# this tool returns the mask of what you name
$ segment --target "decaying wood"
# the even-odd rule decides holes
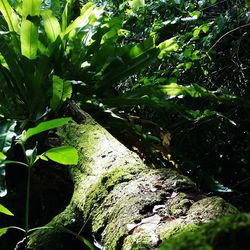
[[[184,230],[188,230],[198,225],[227,214],[237,213],[236,209],[219,197],[206,197],[200,194],[195,184],[188,178],[171,169],[154,169],[144,164],[142,160],[118,141],[101,126],[93,120],[90,116],[83,113],[84,119],[77,119],[81,124],[74,122],[58,131],[59,136],[63,144],[75,146],[78,150],[80,159],[78,165],[70,167],[70,172],[74,185],[74,192],[70,203],[64,211],[53,219],[47,226],[53,228],[35,231],[30,237],[28,243],[28,249],[39,250],[43,249],[50,250],[65,249],[65,228],[80,235],[87,226],[100,249],[112,250],[119,249],[127,250],[134,249],[156,249],[160,242]]]

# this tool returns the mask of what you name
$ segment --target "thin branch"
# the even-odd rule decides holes
[[[233,33],[233,32],[238,30],[242,28],[244,28],[250,26],[250,23],[243,25],[231,30],[227,32],[219,38],[207,52],[208,53],[220,42],[223,38],[231,33]]]

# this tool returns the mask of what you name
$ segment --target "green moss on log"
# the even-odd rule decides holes
[[[169,239],[179,233],[185,231],[191,231],[201,224],[206,223],[210,221],[226,215],[237,214],[240,212],[236,208],[228,203],[220,197],[208,197],[200,200],[196,202],[190,207],[185,216],[181,216],[178,218],[162,224],[158,229],[161,240]],[[181,195],[182,196],[186,199],[185,196]]]
[[[181,233],[174,237],[169,239],[163,243],[159,249],[162,250],[185,250],[189,249],[202,250],[245,250],[249,249],[250,243],[250,214],[239,214],[237,215],[232,215],[224,217],[220,219],[198,227],[190,230],[189,229],[185,230]]]
[[[194,221],[198,219],[199,219],[199,222],[204,223],[208,222],[209,221],[220,217],[226,215],[235,214],[239,213],[238,209],[237,209],[232,205],[227,202],[223,199],[220,197],[214,196],[212,197],[208,197],[200,200],[196,202],[192,205],[188,211],[188,216],[190,220]]]
[[[147,250],[152,249],[152,246],[153,244],[151,235],[147,233],[143,233],[139,234],[129,235],[128,238],[127,236],[123,244],[122,250]]]
[[[192,202],[191,200],[187,198],[187,194],[183,193],[179,193],[174,198],[169,200],[168,204],[168,208],[170,215],[177,216],[183,215],[187,213],[188,210],[192,204]]]
[[[74,184],[74,193],[68,208],[52,220],[48,225],[56,228],[37,232],[31,235],[29,243],[30,249],[37,250],[64,249],[62,245],[65,241],[63,231],[60,231],[60,225],[64,225],[76,232],[87,223],[92,233],[105,249],[110,250],[122,249],[126,250],[133,249],[154,249],[160,241],[169,238],[185,230],[191,231],[196,228],[199,224],[207,222],[230,211],[232,213],[237,211],[218,198],[206,198],[196,202],[187,197],[186,192],[196,194],[198,189],[190,179],[170,169],[153,169],[145,165],[137,155],[129,150],[89,117],[84,125],[73,123],[60,129],[58,133],[64,145],[71,145],[77,148],[80,156],[79,164],[70,168],[71,177]],[[139,223],[146,224],[142,221],[153,216],[157,215],[160,219],[143,227]],[[154,211],[155,205],[161,205],[161,209]],[[178,193],[175,198],[171,198],[174,193]]]
[[[132,224],[139,221],[143,218],[143,210],[146,206],[158,203],[162,200],[162,198],[159,193],[149,192],[144,185],[149,181],[150,183],[156,180],[157,178],[155,171],[147,171],[147,175],[145,172],[138,172],[134,175],[125,175],[125,179],[122,178],[120,182],[115,185],[112,191],[109,190],[109,194],[105,198],[100,206],[97,206],[92,215],[92,228],[93,232],[98,234],[100,233],[107,249],[120,249],[119,245],[122,245],[123,239],[129,235],[129,231],[127,227],[128,224]],[[107,179],[105,179],[107,183],[111,182]],[[134,170],[130,169],[133,173]],[[117,181],[117,178],[113,179]]]

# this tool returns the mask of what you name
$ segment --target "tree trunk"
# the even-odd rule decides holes
[[[156,249],[160,242],[173,236],[180,232],[195,228],[199,225],[224,215],[237,213],[237,209],[218,197],[206,197],[200,193],[196,185],[191,180],[172,169],[159,169],[147,166],[137,155],[129,150],[88,115],[81,111],[80,116],[81,124],[74,122],[58,131],[59,136],[63,144],[77,147],[79,154],[79,165],[68,168],[74,184],[74,192],[70,203],[64,211],[55,217],[47,226],[49,228],[35,231],[28,239],[28,249],[39,250],[44,249],[48,250],[67,249],[67,239],[64,231],[75,232],[78,238],[85,235],[86,229],[90,230],[100,249],[113,250],[118,249],[128,250],[133,249]]]

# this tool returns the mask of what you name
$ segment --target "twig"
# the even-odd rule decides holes
[[[250,26],[250,23],[243,25],[231,30],[227,32],[219,38],[207,52],[208,53],[221,41],[224,37],[231,33],[233,33],[233,32],[238,30],[242,28]]]

